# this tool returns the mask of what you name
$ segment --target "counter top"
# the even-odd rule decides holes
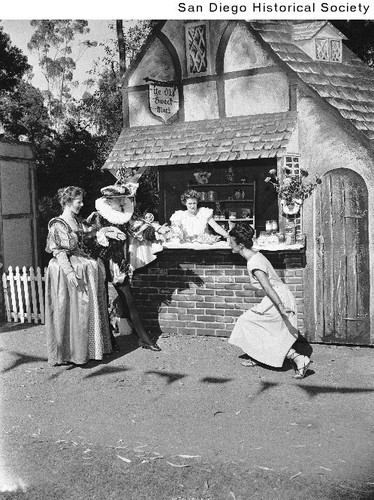
[[[213,244],[201,244],[196,242],[192,243],[176,243],[168,242],[163,244],[164,249],[173,249],[177,250],[181,249],[200,250],[231,250],[229,244],[225,241],[220,241]],[[258,251],[284,252],[291,251],[297,251],[301,250],[305,247],[299,244],[289,245],[284,244],[280,244],[275,246],[253,246],[253,250]]]
[[[167,242],[163,244],[164,249],[180,249],[203,250],[220,250],[225,249],[230,250],[229,244],[225,241],[220,241],[213,244],[202,244],[197,242],[189,243],[179,243]]]

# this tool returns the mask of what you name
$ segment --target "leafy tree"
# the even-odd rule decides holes
[[[370,66],[374,66],[374,20],[355,20],[345,21],[335,20],[331,23],[344,34],[349,38],[346,42],[347,46],[365,62]]]
[[[50,136],[50,121],[47,109],[44,104],[43,96],[41,92],[30,84],[22,80],[13,92],[5,94],[0,102],[0,120],[3,124],[7,133],[10,137],[17,138],[21,135],[26,135],[32,143],[37,144],[46,136]]]
[[[4,32],[2,27],[0,27],[0,92],[12,91],[14,88],[20,81],[25,73],[31,68],[27,61],[27,57],[23,54],[21,50],[11,44],[10,36]]]
[[[32,36],[28,46],[29,50],[38,52],[39,65],[46,80],[47,84],[47,90],[45,94],[50,115],[55,121],[55,128],[60,128],[63,122],[63,118],[69,114],[70,105],[73,100],[71,92],[72,88],[75,84],[73,80],[76,63],[89,48],[97,45],[97,42],[93,42],[87,39],[79,43],[79,49],[77,57],[73,58],[73,43],[77,35],[85,35],[89,33],[88,22],[84,20],[32,20],[31,25],[37,29]]]

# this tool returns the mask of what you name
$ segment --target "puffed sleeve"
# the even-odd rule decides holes
[[[178,226],[182,225],[182,219],[184,212],[183,210],[179,210],[179,211],[174,212],[170,218],[170,222],[173,224],[180,225]]]
[[[74,271],[73,267],[72,267],[68,257],[68,252],[72,250],[76,247],[77,241],[76,236],[71,231],[66,223],[60,219],[52,219],[48,225],[49,231],[47,239],[46,251],[53,254],[53,255],[57,260],[62,269],[66,275]]]
[[[198,212],[198,214],[199,218],[206,221],[210,220],[213,216],[213,209],[206,207],[201,207]]]

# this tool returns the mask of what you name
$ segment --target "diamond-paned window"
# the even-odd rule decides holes
[[[186,26],[186,41],[187,55],[188,73],[191,75],[205,74],[208,69],[208,63],[207,48],[208,44],[207,39],[207,24],[192,24]]]
[[[286,156],[285,161],[285,167],[290,170],[290,175],[295,175],[300,176],[299,156]]]
[[[328,61],[335,62],[342,62],[342,44],[341,40],[323,39],[319,38],[315,40],[316,60]]]
[[[317,39],[315,40],[316,44],[316,59],[319,60],[324,60],[328,61],[329,59],[329,53],[328,40],[326,39]]]
[[[287,156],[286,155],[284,164],[286,168],[290,170],[290,172],[286,175],[300,176],[301,174],[299,162],[299,156],[291,155],[293,156]],[[301,214],[299,215],[294,217],[294,219],[296,234],[301,234],[302,232],[302,221]]]
[[[341,62],[342,60],[342,44],[340,40],[331,40],[330,43],[330,60],[334,62]]]

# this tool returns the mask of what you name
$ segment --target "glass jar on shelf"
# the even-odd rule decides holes
[[[262,246],[266,246],[267,241],[269,233],[265,231],[261,231],[257,239],[257,245],[261,247]]]
[[[278,247],[279,243],[279,241],[277,233],[273,232],[271,232],[267,239],[267,245],[268,243],[269,247],[274,247],[272,248]]]
[[[296,240],[295,239],[295,233],[294,228],[290,227],[285,229],[285,244],[288,245],[294,245]]]
[[[277,234],[278,238],[278,242],[283,245],[285,242],[285,234],[282,232],[278,232]]]
[[[297,233],[295,238],[296,244],[301,245],[303,248],[305,245],[305,235],[301,233]]]
[[[216,192],[212,190],[211,190],[207,192],[207,201],[211,201],[212,202],[216,200],[217,196]]]
[[[265,227],[266,231],[270,232],[270,233],[279,231],[278,230],[278,224],[276,220],[267,220],[265,224]]]

